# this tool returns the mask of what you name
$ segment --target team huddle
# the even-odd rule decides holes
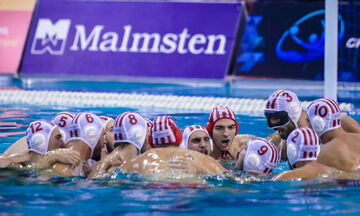
[[[135,112],[126,112],[119,115],[115,119],[84,112],[75,115],[69,112],[61,112],[54,116],[50,122],[41,120],[31,122],[25,136],[9,147],[0,157],[0,168],[36,169],[43,175],[68,177],[73,176],[84,176],[90,178],[102,178],[112,174],[117,168],[122,172],[169,178],[185,178],[200,174],[209,175],[232,174],[220,164],[225,160],[235,162],[235,169],[244,171],[251,175],[257,176],[268,175],[278,164],[280,160],[288,161],[290,170],[273,175],[274,180],[308,179],[319,178],[356,178],[360,170],[360,125],[352,118],[342,113],[337,102],[330,99],[319,99],[311,102],[305,112],[295,93],[288,90],[277,90],[267,100],[264,112],[269,127],[276,131],[265,138],[258,137],[248,134],[238,134],[239,126],[235,114],[229,107],[222,105],[214,107],[205,126],[197,125],[187,126],[182,133],[171,116],[156,116],[152,121]]]

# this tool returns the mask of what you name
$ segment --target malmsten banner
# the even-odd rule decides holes
[[[22,63],[21,74],[91,75],[145,77],[190,78],[223,79],[227,72],[236,36],[238,25],[242,15],[243,8],[241,3],[200,3],[178,2],[145,2],[107,1],[39,0],[35,10]]]

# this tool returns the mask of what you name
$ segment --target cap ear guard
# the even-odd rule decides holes
[[[316,132],[318,134],[322,134],[323,130],[324,132],[325,126],[325,121],[319,116],[315,116],[312,121],[312,127]]]
[[[180,148],[187,149],[187,147],[184,141],[184,139],[183,139],[181,144],[179,146]]]
[[[294,144],[292,143],[287,143],[287,155],[289,163],[293,166],[295,159],[296,161],[297,155],[297,150]]]
[[[96,146],[98,139],[99,132],[97,128],[94,126],[90,125],[86,127],[85,128],[85,134],[84,139],[89,142],[88,143],[93,145],[93,144],[95,145],[91,147],[94,148]]]
[[[145,141],[146,135],[146,128],[141,127],[139,126],[135,126],[130,129],[128,133],[130,137],[132,137],[133,144],[134,144],[140,151]]]
[[[31,142],[31,150],[33,151],[41,154],[45,154],[47,152],[48,148],[47,140],[46,140],[45,136],[39,133],[33,135],[30,142]]]
[[[300,118],[300,117],[302,110],[300,103],[292,103],[290,106],[289,116],[292,117],[289,119],[291,119],[296,127],[297,129],[298,127],[297,122]]]
[[[244,162],[244,171],[254,171],[258,172],[258,168],[260,164],[260,157],[259,159],[258,155],[254,154],[251,154],[246,157],[245,156],[246,160]]]

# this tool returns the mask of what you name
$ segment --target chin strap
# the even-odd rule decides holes
[[[227,156],[231,157],[229,158],[233,160],[234,158],[228,150],[224,150],[226,151],[221,151],[220,154],[220,158],[222,159],[226,159]]]

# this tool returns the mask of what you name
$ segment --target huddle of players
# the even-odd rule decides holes
[[[120,114],[115,120],[105,117],[99,117],[90,113],[81,113],[74,115],[68,112],[61,112],[53,118],[52,122],[38,121],[32,122],[27,130],[26,141],[27,145],[16,143],[19,148],[11,147],[0,157],[0,167],[15,166],[40,168],[52,175],[68,176],[83,175],[93,178],[102,177],[112,172],[118,167],[125,172],[135,172],[147,175],[185,175],[202,174],[209,175],[222,173],[226,171],[217,160],[236,160],[235,168],[255,175],[271,173],[281,159],[289,162],[291,170],[283,172],[275,176],[274,180],[288,180],[298,178],[320,178],[324,176],[338,178],[352,178],[351,173],[359,173],[360,139],[360,126],[354,119],[342,114],[336,101],[329,99],[319,99],[312,102],[307,108],[307,112],[303,111],[296,94],[287,90],[276,90],[266,102],[265,113],[269,127],[277,131],[266,139],[245,134],[238,134],[239,126],[233,111],[225,106],[216,106],[210,114],[206,129],[199,125],[187,126],[182,134],[172,117],[168,116],[157,116],[152,122],[137,113],[127,112]]]

